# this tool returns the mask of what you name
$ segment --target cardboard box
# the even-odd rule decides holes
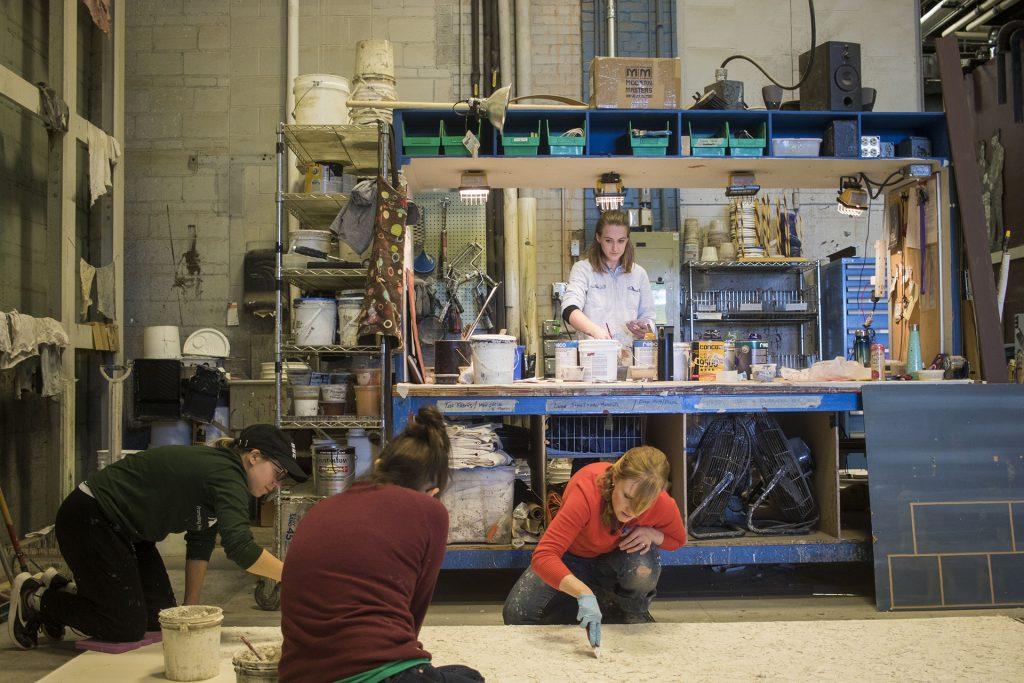
[[[590,66],[590,106],[594,108],[649,109],[675,109],[681,107],[681,62],[679,58],[640,58],[594,57]]]

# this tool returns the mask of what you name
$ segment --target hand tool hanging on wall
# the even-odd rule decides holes
[[[0,512],[5,523],[12,547],[18,562],[21,573],[29,571],[26,557],[23,553],[14,524],[1,486],[0,489]]]

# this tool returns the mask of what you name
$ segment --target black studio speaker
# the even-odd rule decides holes
[[[862,107],[861,86],[861,44],[848,42],[830,41],[819,45],[813,50],[814,62],[809,75],[800,88],[800,109],[814,111],[860,111]],[[800,55],[799,61],[800,73],[803,74],[812,52],[808,51]]]

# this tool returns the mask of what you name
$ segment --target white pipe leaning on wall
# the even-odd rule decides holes
[[[517,336],[521,335],[520,271],[519,250],[520,243],[518,221],[518,191],[514,189],[505,189],[504,195],[504,284],[506,329],[512,334]]]
[[[607,36],[608,52],[607,56],[612,57],[616,57],[616,5],[615,0],[607,0]]]
[[[293,87],[298,74],[299,60],[299,0],[288,0],[287,9],[286,73],[286,81],[285,85],[286,93],[285,121],[288,125],[295,123],[294,112],[296,106]],[[298,180],[298,171],[294,154],[289,148],[287,152],[286,167],[286,192],[295,192],[295,185]],[[289,214],[289,232],[298,229],[297,220]]]
[[[532,86],[531,77],[532,73],[530,0],[515,0],[515,46],[516,50],[515,61],[516,80],[515,95],[520,96],[532,94]]]
[[[523,330],[521,341],[527,345],[527,353],[535,353],[537,358],[536,376],[543,376],[543,357],[539,322],[537,318],[537,286],[536,233],[537,199],[530,197],[518,199],[518,221],[520,228],[520,242],[521,246],[520,263],[523,274],[520,297],[522,302],[521,319]]]

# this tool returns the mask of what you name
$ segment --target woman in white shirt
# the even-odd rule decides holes
[[[654,331],[655,310],[650,282],[645,269],[634,261],[634,248],[629,235],[628,219],[624,212],[614,210],[603,213],[597,222],[594,241],[587,253],[587,258],[579,261],[572,268],[562,308],[562,319],[586,338],[603,339],[615,339],[630,349],[633,339],[643,338],[648,331]]]

